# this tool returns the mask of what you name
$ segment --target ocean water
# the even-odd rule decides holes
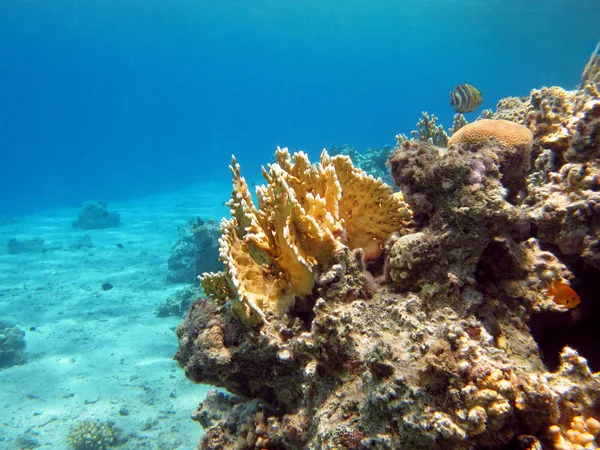
[[[260,166],[271,162],[277,145],[307,151],[313,159],[330,144],[350,144],[360,150],[394,144],[394,135],[412,131],[423,110],[437,115],[444,126],[450,126],[454,113],[447,94],[457,83],[473,83],[483,94],[483,106],[466,117],[471,121],[485,108],[494,109],[499,98],[529,94],[530,89],[552,85],[573,88],[579,84],[582,70],[599,38],[600,0],[278,0],[178,0],[7,0],[0,2],[0,317],[26,331],[27,362],[0,371],[0,449],[38,448],[67,449],[69,430],[82,420],[113,420],[130,438],[130,448],[190,449],[199,440],[201,428],[187,418],[209,388],[190,384],[172,360],[177,344],[173,331],[181,318],[157,318],[154,311],[183,285],[166,283],[167,261],[181,224],[191,217],[219,220],[227,211],[223,204],[230,192],[229,159],[235,154],[249,180],[260,180]],[[70,227],[83,201],[103,200],[122,215],[123,227],[88,232],[94,247],[78,247],[87,232]],[[44,251],[14,255],[5,249],[12,239],[44,239]],[[107,282],[113,289],[100,289]]]
[[[0,140],[1,170],[0,216],[18,214],[89,199],[120,200],[178,188],[198,181],[227,179],[230,155],[234,152],[249,171],[269,161],[277,144],[315,154],[328,145],[348,143],[360,149],[394,143],[395,134],[412,130],[423,109],[435,114],[448,126],[453,113],[447,94],[457,83],[470,82],[484,92],[483,108],[494,108],[498,99],[511,95],[526,95],[530,89],[544,85],[575,86],[596,40],[600,8],[599,1],[435,0],[390,0],[192,1],[24,0],[0,2],[0,93]]]

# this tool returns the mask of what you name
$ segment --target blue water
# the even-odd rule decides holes
[[[183,187],[196,181],[227,179],[230,155],[235,152],[248,175],[270,160],[276,145],[305,150],[314,155],[327,145],[349,143],[360,149],[394,143],[394,134],[412,130],[423,109],[436,114],[448,126],[454,113],[448,103],[448,92],[456,83],[471,82],[484,93],[484,108],[493,108],[500,97],[527,94],[530,89],[546,85],[574,87],[598,38],[599,0],[460,0],[359,0],[257,0],[253,1],[77,0],[7,0],[0,2],[0,216],[19,214],[64,204],[74,205],[86,199],[121,200]]]

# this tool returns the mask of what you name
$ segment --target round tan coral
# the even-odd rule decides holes
[[[499,119],[482,119],[469,124],[459,129],[456,133],[452,135],[448,141],[448,146],[455,144],[464,145],[470,147],[474,145],[480,145],[491,138],[495,138],[499,143],[506,146],[515,147],[523,145],[531,145],[533,141],[533,136],[530,130],[524,126],[507,120]]]

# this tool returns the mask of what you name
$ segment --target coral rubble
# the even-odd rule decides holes
[[[556,355],[557,367],[551,367],[532,331],[537,318],[555,317],[576,326],[586,320],[584,307],[568,311],[546,294],[548,282],[577,282],[576,270],[600,271],[599,223],[600,100],[595,86],[590,83],[572,93],[555,87],[532,91],[530,98],[501,101],[492,121],[482,119],[474,125],[460,124],[441,148],[434,139],[401,139],[389,160],[391,174],[402,195],[355,169],[348,158],[323,154],[319,165],[311,165],[305,154],[277,150],[277,162],[263,172],[268,184],[258,188],[258,202],[255,206],[235,159],[232,165],[234,189],[230,203],[232,218],[223,222],[220,252],[225,271],[202,276],[203,291],[213,299],[197,299],[177,331],[180,346],[176,358],[191,380],[224,388],[232,394],[212,391],[194,416],[207,430],[198,448],[416,449],[597,448],[600,414],[600,373],[593,373],[579,348],[565,347]],[[589,295],[581,303],[593,311],[598,306]]]

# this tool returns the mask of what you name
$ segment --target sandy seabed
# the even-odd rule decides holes
[[[189,381],[173,359],[178,344],[174,331],[182,318],[158,318],[155,311],[171,295],[186,285],[166,283],[167,262],[171,249],[178,237],[177,226],[196,216],[218,220],[228,212],[223,203],[230,194],[230,184],[204,184],[166,195],[154,196],[121,203],[110,203],[107,209],[121,213],[121,227],[98,230],[78,230],[71,226],[80,208],[62,208],[4,221],[0,225],[0,319],[16,325],[26,333],[27,359],[23,364],[0,370],[0,449],[70,449],[67,439],[69,432],[79,421],[93,419],[114,422],[128,439],[120,448],[169,449],[193,449],[202,434],[201,426],[189,417],[210,387],[197,385]],[[12,238],[22,240],[42,237],[49,250],[39,253],[8,254],[6,243]],[[86,234],[92,238],[93,248],[71,249],[72,245]],[[103,282],[115,286],[110,290],[102,290]]]

